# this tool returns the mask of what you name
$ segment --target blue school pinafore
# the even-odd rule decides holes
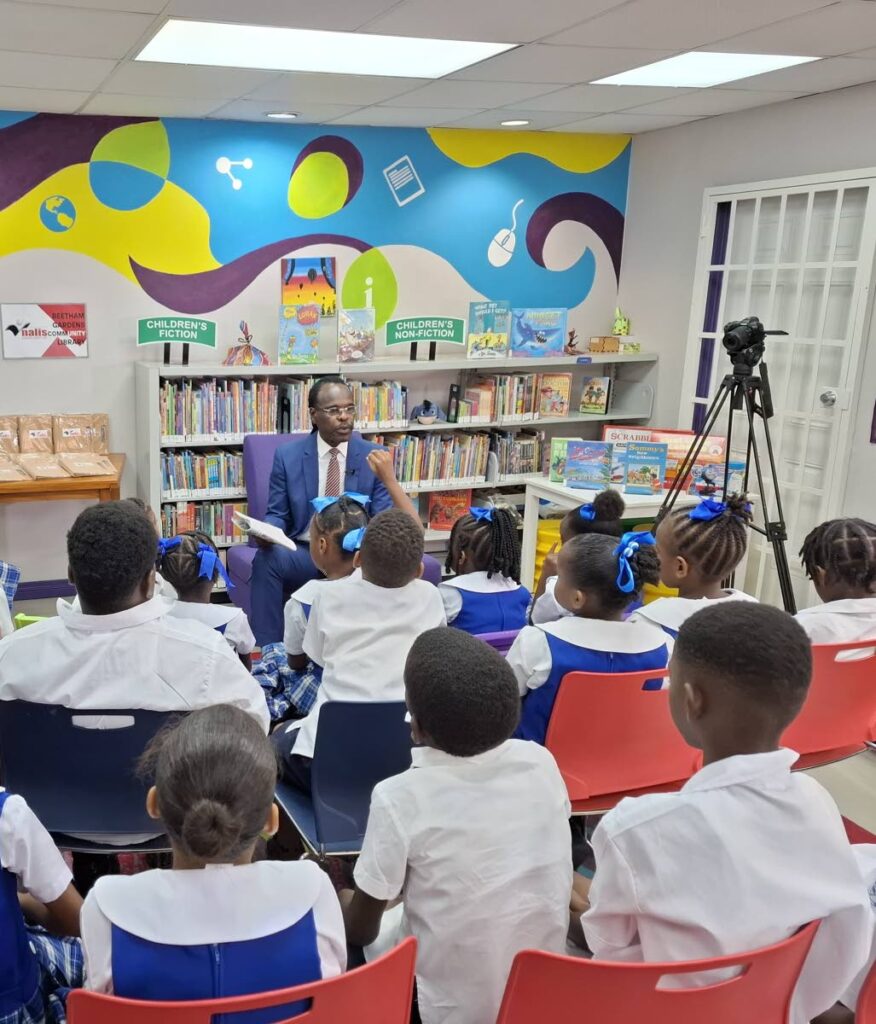
[[[461,611],[449,625],[475,635],[484,633],[499,632],[520,629],[526,624],[526,617],[531,597],[530,593],[525,587],[521,586],[513,590],[506,590],[490,592],[480,592],[456,588],[462,603]]]
[[[25,1007],[29,1008],[40,989],[40,971],[38,962],[30,948],[23,917],[19,905],[17,891],[17,878],[0,863],[0,1021],[9,1018],[14,1019]],[[0,817],[3,812],[9,793],[0,791]]]

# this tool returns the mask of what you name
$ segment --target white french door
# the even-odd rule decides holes
[[[787,330],[788,337],[767,337],[764,361],[768,366],[775,413],[770,426],[789,538],[786,545],[798,608],[814,603],[815,596],[803,573],[797,553],[807,532],[821,521],[839,515],[848,464],[852,396],[862,360],[862,336],[867,318],[876,239],[876,170],[706,190],[683,388],[682,427],[700,428],[717,385],[732,365],[721,344],[724,323],[756,314],[767,329]],[[762,536],[752,530],[744,589],[769,603],[781,604],[772,549]],[[764,466],[766,494],[758,496],[756,521],[762,523],[764,509],[775,519],[775,504],[768,473],[762,428],[756,432]],[[736,413],[733,425],[733,455],[745,457],[746,413]],[[723,434],[727,420],[722,412],[714,432]],[[748,488],[757,490],[753,466]]]

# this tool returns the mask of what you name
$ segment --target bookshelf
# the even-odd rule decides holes
[[[387,380],[398,381],[405,389],[408,412],[427,398],[446,411],[450,384],[457,383],[462,387],[479,377],[511,373],[572,373],[571,411],[577,408],[583,377],[608,376],[612,380],[609,410],[604,416],[571,412],[564,416],[519,418],[497,416],[483,422],[408,423],[398,418],[385,423],[363,422],[356,427],[364,437],[403,435],[421,439],[417,444],[425,448],[431,435],[438,446],[466,446],[467,437],[496,430],[516,436],[522,430],[531,441],[533,432],[543,432],[548,444],[552,435],[598,436],[602,422],[646,422],[651,416],[657,355],[645,353],[600,353],[544,359],[513,359],[469,360],[463,357],[438,358],[434,361],[381,358],[364,364],[342,364],[332,361],[290,366],[225,367],[209,363],[167,366],[154,362],[137,363],[135,376],[138,449],[135,465],[137,493],[159,514],[170,506],[194,505],[201,502],[243,502],[246,497],[245,487],[168,487],[162,480],[162,458],[176,456],[183,459],[241,451],[244,435],[243,429],[169,434],[160,414],[160,395],[165,386],[216,381],[229,390],[236,381],[249,390],[261,383],[281,385],[326,375],[340,375],[367,385]],[[496,475],[494,471],[453,479],[402,481],[403,488],[413,496],[449,490],[515,487],[520,490],[531,474]],[[446,546],[448,533],[428,530],[426,547]],[[275,433],[277,420],[265,423],[265,408],[261,408],[259,429],[246,432]],[[222,535],[217,546],[224,549],[236,542]],[[420,509],[423,520],[428,519],[425,497]]]

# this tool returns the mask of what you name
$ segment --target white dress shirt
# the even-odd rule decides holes
[[[304,640],[304,651],[313,662],[323,668],[322,680],[312,711],[300,722],[291,723],[287,731],[299,730],[293,754],[313,757],[320,706],[329,701],[404,701],[404,665],[411,646],[421,633],[431,628],[446,625],[444,610],[437,588],[417,578],[400,588],[379,587],[360,577],[349,577],[318,588],[314,596]]]
[[[169,612],[171,616],[182,620],[197,621],[220,633],[231,648],[239,654],[246,655],[254,650],[256,643],[246,613],[241,609],[229,604],[225,605],[220,604],[187,602],[177,600],[172,605]]]
[[[797,620],[807,633],[813,644],[832,644],[863,640],[876,639],[876,596],[867,598],[838,600],[800,610],[796,615]]]
[[[555,596],[555,589],[558,578],[555,574],[546,580],[544,592],[534,601],[531,614],[531,620],[534,625],[539,625],[573,615],[574,613],[560,605]]]
[[[358,888],[375,899],[389,901],[403,894],[404,910],[396,940],[412,934],[418,939],[417,968],[418,1001],[423,1024],[494,1024],[511,964],[516,953],[528,947],[562,953],[565,947],[572,876],[568,794],[553,758],[545,748],[526,741],[510,740],[482,754],[462,759],[433,748],[414,748],[412,768],[375,786],[362,851],[353,873]]]
[[[698,611],[728,600],[738,600],[757,601],[755,598],[741,591],[726,587],[722,592],[722,597],[713,599],[707,598],[696,599],[692,598],[670,597],[659,598],[636,610],[630,618],[630,621],[647,621],[662,628],[674,637],[685,621]]]
[[[86,615],[59,599],[57,616],[34,624],[0,641],[0,699],[28,701],[79,709],[183,711],[225,703],[237,706],[252,715],[267,733],[269,717],[262,689],[241,664],[221,635],[204,624],[169,616],[170,604],[161,597],[156,597],[125,611],[107,615]]]
[[[5,591],[0,588],[0,638],[10,635],[14,629],[9,606]]]
[[[55,843],[21,796],[10,794],[6,799],[0,818],[0,865],[18,879],[20,888],[44,904],[54,902],[63,894],[72,880],[72,875]]]
[[[310,609],[316,592],[325,584],[333,581],[323,578],[316,578],[306,582],[291,595],[284,608],[284,645],[287,655],[300,655],[304,653],[304,641]],[[361,568],[356,568],[347,578],[361,578]]]
[[[332,448],[317,431],[318,492],[317,496],[322,497],[326,495],[326,483]],[[340,493],[344,492],[346,477],[346,465],[348,442],[342,442],[336,446],[339,471]],[[309,520],[308,528],[295,539],[309,544]]]
[[[582,916],[583,931],[596,958],[637,962],[682,961],[752,951],[784,939],[811,921],[821,921],[794,997],[791,1024],[804,1024],[833,1005],[860,971],[869,951],[872,922],[866,887],[836,807],[829,795],[813,778],[789,770],[799,755],[783,748],[769,753],[731,757],[705,766],[678,793],[626,798],[602,819],[592,837],[597,869],[590,893],[591,908]]]

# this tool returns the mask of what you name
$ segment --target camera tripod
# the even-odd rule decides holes
[[[761,376],[755,373],[752,366],[734,362],[732,373],[725,375],[708,408],[702,428],[697,433],[667,493],[657,518],[659,522],[672,510],[703,447],[729,398],[730,402],[727,419],[722,500],[726,500],[728,487],[734,410],[746,409],[748,428],[743,489],[748,490],[750,470],[754,464],[759,499],[763,504],[764,527],[750,523],[750,528],[766,538],[772,547],[784,609],[791,614],[795,613],[796,605],[785,545],[787,530],[782,508],[780,489],[768,422],[773,413],[768,371],[765,363],[760,364]],[[755,421],[762,420],[777,517],[770,520],[766,504],[762,463],[755,433]]]

